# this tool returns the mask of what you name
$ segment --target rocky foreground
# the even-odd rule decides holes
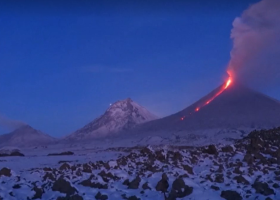
[[[101,161],[79,164],[63,162],[56,168],[39,168],[17,174],[12,169],[4,168],[0,169],[0,199],[15,199],[19,200],[33,199],[76,200],[91,199],[103,200],[110,199],[147,200],[206,199],[223,199],[230,200],[253,199],[280,199],[280,128],[270,130],[254,131],[244,138],[229,146],[219,145],[212,145],[204,147],[146,147],[109,149],[105,151],[124,151],[129,153],[116,159],[106,162]]]

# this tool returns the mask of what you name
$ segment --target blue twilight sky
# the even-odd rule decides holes
[[[87,1],[36,1],[13,1],[13,4],[0,2],[0,115],[11,119],[23,121],[40,130],[56,137],[60,137],[74,131],[100,115],[106,110],[110,103],[129,97],[158,115],[163,116],[179,111],[192,103],[222,83],[226,76],[225,72],[232,45],[230,34],[234,18],[238,16],[251,4],[258,1],[253,0],[235,1],[212,1],[199,0],[195,1],[129,1],[111,1],[105,1],[101,4],[91,3]],[[266,90],[265,92],[280,100],[279,92]],[[8,132],[7,128],[1,127],[0,133]]]

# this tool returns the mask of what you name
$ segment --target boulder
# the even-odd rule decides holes
[[[225,199],[228,200],[242,200],[242,198],[240,194],[238,192],[230,190],[225,190],[227,191],[222,191],[220,196]]]
[[[62,178],[59,178],[59,179],[55,181],[52,187],[53,192],[54,191],[58,191],[62,193],[64,193],[68,195],[72,195],[76,192],[78,191],[73,187],[71,186],[70,182],[67,181]]]
[[[202,152],[207,154],[214,155],[218,153],[217,149],[216,149],[215,145],[209,145],[208,148],[202,150]]]
[[[275,194],[274,190],[270,188],[268,184],[266,183],[255,181],[253,185],[252,186],[256,191],[256,193],[259,193],[265,196],[266,196],[270,195]]]
[[[156,188],[157,191],[160,191],[164,193],[167,192],[168,186],[169,188],[168,178],[166,174],[167,173],[163,173],[162,175],[162,179],[157,183]]]
[[[1,169],[0,172],[0,177],[3,176],[5,176],[10,177],[11,175],[11,170],[5,167]]]
[[[98,200],[107,200],[108,198],[108,196],[100,193],[99,191],[95,196],[95,199]]]
[[[193,192],[193,188],[186,185],[185,184],[184,180],[181,178],[176,179],[174,182],[173,181],[171,192],[170,191],[168,198],[166,199],[171,200],[176,200],[176,198],[181,198],[185,197],[189,195]]]
[[[141,181],[141,179],[138,175],[136,178],[129,183],[128,188],[129,189],[138,189],[139,185]]]

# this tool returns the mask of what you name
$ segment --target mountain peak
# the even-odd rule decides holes
[[[82,128],[72,134],[67,138],[84,139],[90,137],[100,137],[105,136],[111,133],[115,133],[124,130],[128,130],[136,126],[136,125],[156,119],[158,118],[151,113],[145,108],[141,106],[135,102],[130,98],[126,98],[126,99],[118,101],[112,104],[106,111],[103,115],[88,124]]]
[[[8,134],[0,135],[0,146],[5,146],[10,145],[19,147],[28,146],[32,146],[49,144],[54,141],[54,138],[41,132],[41,131],[35,129],[29,125],[28,124],[24,124]]]

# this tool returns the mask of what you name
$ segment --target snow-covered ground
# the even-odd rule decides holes
[[[174,146],[168,145],[163,146],[107,148],[84,146],[68,146],[60,144],[38,148],[20,149],[25,157],[0,157],[0,197],[6,200],[47,199],[83,199],[87,200],[98,199],[108,199],[117,200],[126,199],[135,200],[139,199],[146,200],[163,200],[165,195],[167,200],[183,199],[188,200],[251,199],[265,200],[270,199],[280,199],[280,191],[279,187],[280,181],[280,150],[279,146],[280,140],[280,128],[276,130],[255,132],[231,145],[213,145],[202,147]],[[74,155],[54,156],[47,156],[51,153],[59,153],[69,151],[74,152]],[[67,198],[57,198],[67,196]]]

